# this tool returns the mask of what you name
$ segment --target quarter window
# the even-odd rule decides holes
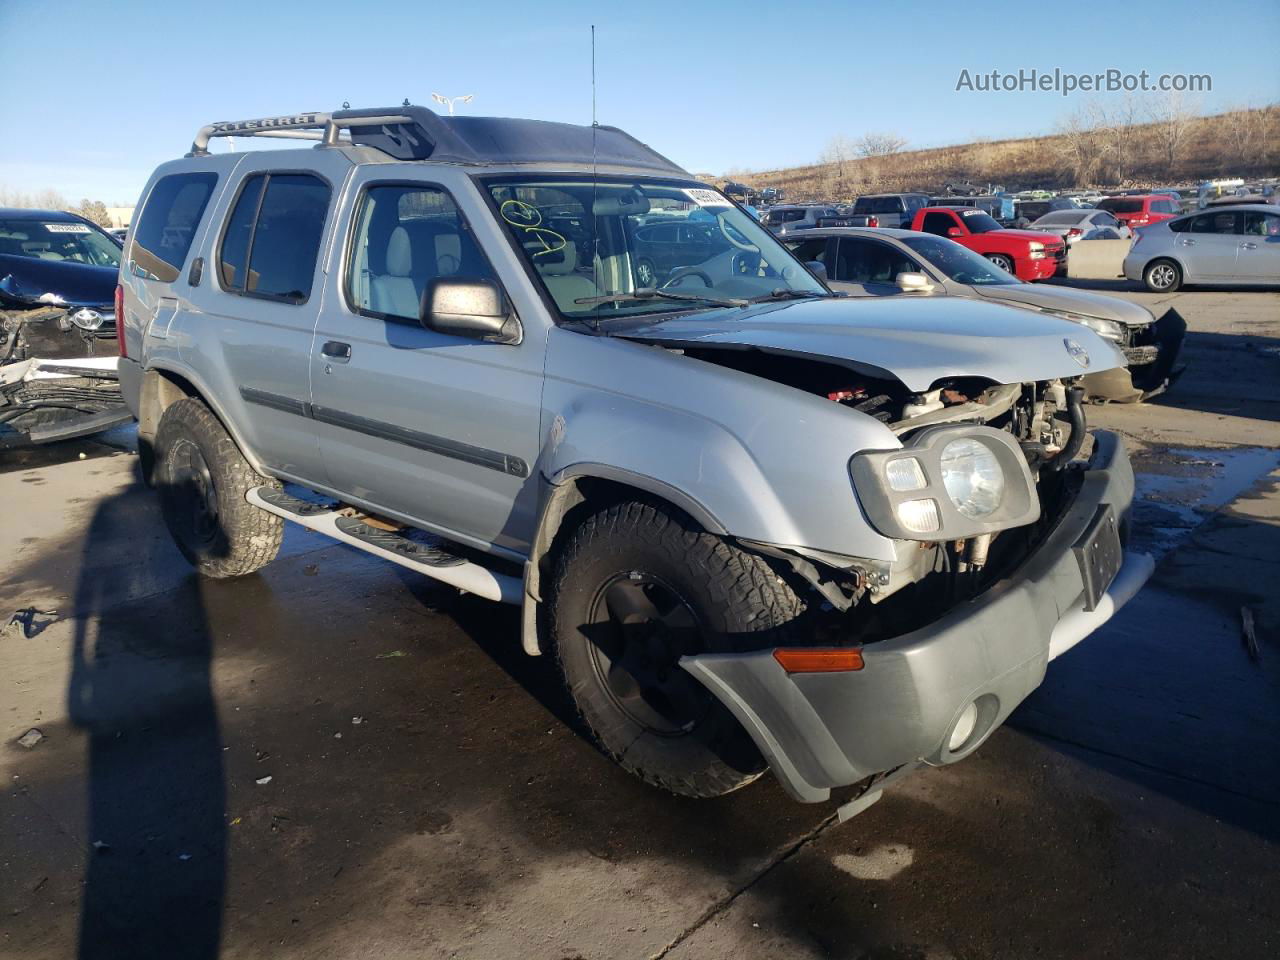
[[[498,282],[450,195],[439,188],[400,184],[373,186],[364,193],[357,216],[352,252],[348,262],[346,281],[349,301],[356,311],[386,319],[418,323],[422,296],[432,281],[442,277],[463,277]]]
[[[296,304],[306,303],[310,296],[323,229],[330,198],[330,187],[322,180],[310,174],[255,174],[247,179],[228,220],[219,255],[219,270],[224,288],[233,292]]]
[[[167,283],[177,280],[216,182],[217,173],[177,174],[164,177],[156,182],[132,231],[129,270],[134,275]]]

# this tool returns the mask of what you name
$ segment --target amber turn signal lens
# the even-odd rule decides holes
[[[862,669],[864,664],[860,648],[780,648],[773,651],[774,659],[789,673],[817,673],[854,671]]]

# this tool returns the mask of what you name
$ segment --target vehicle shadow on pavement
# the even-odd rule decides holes
[[[78,947],[80,960],[164,958],[213,959],[219,952],[225,881],[226,841],[222,744],[210,673],[213,640],[204,611],[203,585],[193,574],[162,601],[187,612],[178,630],[156,628],[161,621],[147,604],[119,604],[118,596],[129,593],[130,568],[124,566],[108,577],[89,563],[90,555],[132,534],[123,496],[102,501],[91,520],[83,544],[85,560],[75,594],[76,616],[67,702],[70,721],[85,733],[88,752],[86,847]]]
[[[1192,331],[1188,334],[1179,358],[1179,364],[1186,364],[1186,370],[1169,389],[1147,402],[1159,406],[1268,421],[1280,421],[1280,400],[1274,384],[1280,379],[1280,338],[1244,333],[1235,334]]]

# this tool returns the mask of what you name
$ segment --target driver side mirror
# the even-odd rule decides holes
[[[954,226],[947,229],[947,237],[952,238],[956,238],[964,236],[964,232],[961,228]]]
[[[806,267],[821,281],[825,283],[828,278],[825,265],[822,261],[811,261],[806,263]]]
[[[452,277],[441,277],[430,281],[422,297],[420,307],[420,323],[426,329],[449,335],[490,342],[513,344],[520,342],[521,332],[519,322],[512,313],[503,294],[494,282],[485,279]]]
[[[924,273],[919,272],[903,271],[896,276],[895,283],[902,292],[912,292],[927,293],[932,292],[934,286]]]

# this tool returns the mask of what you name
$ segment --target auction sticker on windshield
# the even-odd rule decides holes
[[[699,206],[731,206],[730,201],[720,194],[715,191],[707,189],[687,189],[683,192]]]
[[[89,227],[83,224],[65,223],[47,223],[43,225],[48,232],[52,233],[75,234],[87,234],[91,232]]]

